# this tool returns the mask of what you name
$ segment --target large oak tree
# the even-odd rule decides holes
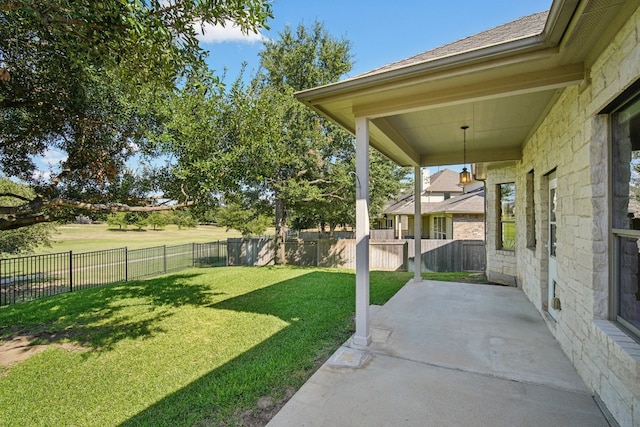
[[[226,192],[226,197],[235,203],[253,208],[263,206],[266,213],[275,212],[276,246],[276,264],[285,260],[284,244],[290,218],[299,225],[315,226],[327,223],[331,228],[338,224],[351,224],[355,207],[354,138],[336,125],[307,108],[295,99],[294,92],[334,82],[345,75],[351,68],[350,42],[331,36],[321,23],[316,22],[310,26],[299,25],[296,29],[287,27],[276,40],[267,42],[261,54],[261,69],[248,85],[240,78],[229,93],[227,103],[230,120],[227,134],[233,142],[224,150],[230,163],[234,165],[236,187]],[[401,186],[398,170],[388,159],[376,154],[376,160],[385,165],[376,177],[379,185],[371,185],[385,201]]]
[[[106,0],[87,2],[68,0],[33,1],[27,0],[10,0],[0,4],[0,174],[29,184],[34,191],[32,197],[4,192],[1,200],[11,201],[0,206],[0,231],[58,219],[71,209],[126,211],[171,209],[192,204],[197,196],[180,185],[169,194],[156,193],[156,198],[147,198],[144,190],[123,194],[121,183],[126,160],[134,154],[157,154],[156,135],[165,135],[171,107],[190,78],[212,83],[204,62],[205,55],[196,38],[203,25],[236,23],[245,31],[253,31],[263,26],[271,14],[269,2],[264,0],[215,1],[211,0]],[[35,156],[44,156],[51,150],[61,151],[65,157],[58,167],[45,174],[36,174]],[[178,197],[178,204],[161,206],[157,200]]]

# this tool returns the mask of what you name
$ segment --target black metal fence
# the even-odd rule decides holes
[[[69,252],[4,259],[0,259],[0,306],[37,299],[62,293],[148,277],[177,271],[191,267],[214,267],[227,265],[227,241],[218,241],[207,243],[196,243],[173,246],[161,246],[131,250],[124,248],[81,253]]]

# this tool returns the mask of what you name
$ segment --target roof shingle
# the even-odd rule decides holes
[[[501,44],[541,34],[547,21],[548,11],[545,11],[522,17],[516,20],[439,47],[393,63],[388,64],[368,72],[361,74],[355,77],[361,77],[384,72],[409,66],[463,53]]]

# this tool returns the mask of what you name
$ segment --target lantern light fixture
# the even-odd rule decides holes
[[[463,186],[471,182],[471,173],[467,170],[466,163],[466,131],[470,126],[464,125],[460,127],[463,131],[463,168],[459,175],[459,185]]]

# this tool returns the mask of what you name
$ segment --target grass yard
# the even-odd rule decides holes
[[[41,247],[35,250],[35,254],[63,252],[70,251],[83,252],[127,247],[131,249],[166,245],[178,245],[188,243],[201,243],[224,240],[230,237],[241,237],[240,233],[233,230],[227,232],[225,228],[214,226],[199,226],[195,228],[186,228],[180,229],[174,225],[169,225],[160,230],[147,229],[140,231],[130,228],[125,230],[109,229],[106,224],[67,224],[56,227],[57,231],[52,237],[53,242],[51,247]]]
[[[301,386],[328,356],[353,333],[355,275],[352,271],[280,267],[245,268],[229,267],[213,269],[190,269],[177,274],[148,280],[113,285],[0,308],[0,345],[15,341],[19,337],[30,337],[45,350],[7,367],[0,367],[0,426],[48,426],[61,425],[94,426],[226,426],[244,423],[248,417],[260,417],[258,407],[265,409]],[[383,304],[412,277],[412,273],[371,272],[371,304]]]
[[[501,232],[501,248],[510,250],[515,249],[516,231],[516,224],[513,222],[503,222]]]

